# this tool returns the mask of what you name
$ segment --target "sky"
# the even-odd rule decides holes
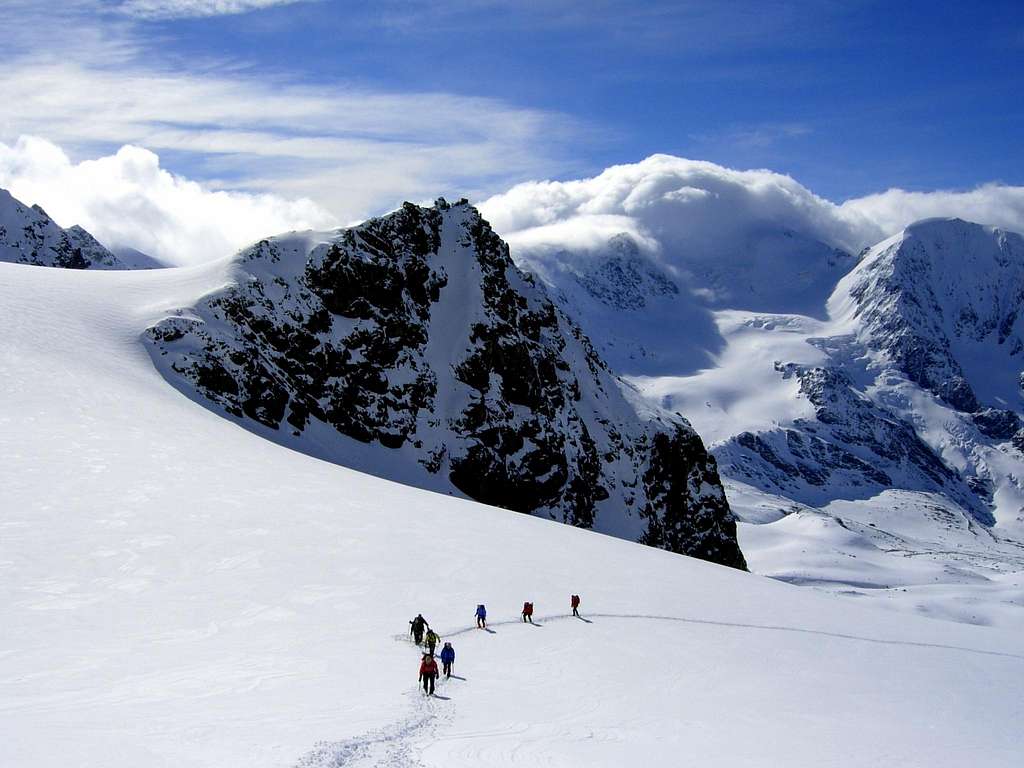
[[[109,239],[132,240],[132,232],[119,230],[116,212],[128,205],[137,222],[167,235],[142,245],[168,253],[206,242],[212,253],[246,238],[253,227],[288,228],[349,223],[394,207],[404,199],[423,201],[442,195],[483,200],[524,182],[588,178],[657,153],[714,163],[730,170],[768,169],[792,178],[819,197],[838,204],[898,190],[918,194],[970,192],[985,185],[1024,185],[1024,76],[1024,7],[1018,2],[900,2],[800,0],[644,2],[616,0],[338,2],[310,0],[6,0],[0,4],[0,25],[7,35],[0,91],[0,185],[47,207],[58,219],[74,217]],[[212,231],[233,215],[232,235],[218,238]]]

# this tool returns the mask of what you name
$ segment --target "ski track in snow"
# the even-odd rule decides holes
[[[426,733],[454,719],[452,706],[438,706],[435,699],[422,697],[421,708],[390,726],[373,730],[348,740],[321,743],[297,763],[295,768],[354,768],[363,765],[385,768],[392,766],[424,766],[415,754],[415,744],[424,738]],[[676,622],[690,624],[806,634],[874,644],[927,648],[1024,660],[1024,654],[989,651],[947,644],[895,640],[787,626],[717,621],[669,615],[609,613],[590,613],[577,618],[568,613],[542,616],[531,626],[542,627],[548,623],[576,620],[589,624],[592,619],[615,619]],[[483,630],[474,625],[439,633],[442,639],[471,635]],[[527,624],[521,620],[511,619],[487,623],[487,628]],[[394,641],[405,642],[409,640],[408,635],[393,635]],[[447,682],[438,679],[438,694],[442,693]],[[418,684],[415,694],[405,694],[416,698],[419,691]],[[444,702],[447,697],[439,696]]]
[[[427,730],[429,726],[436,726],[452,718],[451,708],[440,709],[434,701],[421,695],[418,686],[416,692],[405,694],[413,699],[422,698],[416,710],[392,725],[373,730],[353,738],[337,742],[322,742],[296,764],[295,768],[353,768],[360,765],[402,768],[424,765],[415,756],[415,743]]]
[[[947,650],[986,655],[1013,658],[1024,660],[1024,654],[1016,654],[982,650],[946,644],[893,640],[788,626],[716,621],[685,617],[661,615],[640,614],[588,613],[584,618],[636,619],[679,622],[683,623],[808,634],[847,640],[887,645],[906,646]],[[536,626],[544,626],[540,622],[562,621],[576,618],[570,615],[558,615],[539,617]],[[441,635],[443,637],[454,637],[473,632],[478,628],[474,626],[464,628]],[[489,623],[487,627],[521,624],[521,621],[509,620]]]

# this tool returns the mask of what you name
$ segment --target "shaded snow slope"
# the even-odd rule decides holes
[[[406,203],[400,210],[352,228],[325,233],[294,233],[265,240],[240,253],[232,262],[232,285],[175,310],[148,329],[146,337],[158,368],[183,392],[261,434],[298,450],[387,478],[585,527],[736,567],[745,567],[715,463],[683,416],[643,403],[634,389],[612,374],[586,337],[510,259],[507,248],[471,205],[440,200],[430,208]]]
[[[457,766],[531,764],[677,766],[681,758],[702,765],[861,766],[867,764],[1010,767],[1019,762],[1023,660],[1017,633],[881,612],[741,572],[566,526],[380,480],[279,447],[201,407],[165,384],[139,340],[142,330],[191,298],[220,289],[231,279],[226,263],[198,269],[95,273],[0,265],[0,372],[6,387],[0,406],[0,736],[5,767],[83,766],[168,768],[392,765]],[[417,653],[401,637],[419,610],[457,647],[456,675],[432,702],[415,692]],[[494,634],[467,629],[478,601],[489,606]],[[573,591],[582,593],[586,622],[558,617]],[[528,598],[537,604],[538,628],[518,625],[518,608]]]
[[[727,231],[717,240],[650,242],[639,236],[622,231],[595,245],[572,249],[512,240],[516,263],[540,278],[571,317],[577,318],[616,371],[629,375],[683,375],[709,366],[725,346],[715,324],[715,310],[738,308],[768,312],[791,312],[824,318],[827,298],[837,282],[855,262],[851,256],[799,233],[766,225],[745,234]]]
[[[125,269],[127,265],[93,238],[89,233],[77,225],[65,229],[56,224],[39,205],[29,207],[21,203],[5,190],[0,189],[0,261],[54,267],[78,269]]]

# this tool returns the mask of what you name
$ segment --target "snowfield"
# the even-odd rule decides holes
[[[0,263],[0,702],[0,764],[14,768],[130,768],[549,765],[556,766],[1019,766],[1022,756],[1024,652],[1019,633],[894,612],[523,515],[391,483],[299,454],[254,435],[184,397],[157,373],[139,335],[166,312],[226,283],[227,261],[198,268],[136,272],[78,272]],[[405,639],[409,620],[420,610],[457,649],[455,675],[428,701],[416,690],[417,652]],[[492,632],[470,629],[474,606],[483,601],[490,611]],[[528,599],[536,603],[538,627],[518,623],[519,606]],[[571,592],[582,594],[584,621],[566,616]]]

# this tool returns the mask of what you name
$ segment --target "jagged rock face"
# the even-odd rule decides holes
[[[973,350],[982,346],[992,349],[991,358],[1004,361],[1008,388],[1024,366],[1024,326],[1020,315],[1024,296],[1024,239],[1015,234],[952,219],[922,221],[868,252],[861,264],[840,286],[839,301],[848,294],[860,323],[859,338],[903,371],[911,381],[932,392],[960,411],[971,412],[981,409],[978,375],[973,382],[964,367]],[[988,367],[982,375],[1003,374]]]
[[[924,221],[866,251],[860,264],[839,284],[830,301],[829,336],[804,339],[823,354],[825,362],[813,365],[775,364],[781,379],[797,381],[797,396],[810,404],[814,417],[791,418],[778,428],[737,434],[714,447],[726,475],[809,504],[826,504],[833,499],[865,498],[891,487],[943,494],[985,525],[1021,519],[1022,488],[1016,448],[1023,444],[1020,388],[1024,330],[1019,312],[1024,295],[1024,240],[1019,235],[952,219]]]
[[[1013,447],[1019,451],[1024,453],[1024,429],[1022,429],[1013,435],[1011,439]]]
[[[973,422],[985,436],[1001,440],[1010,440],[1022,428],[1022,421],[1020,416],[1012,411],[993,408],[986,408],[972,414]]]
[[[714,458],[710,457],[695,431],[678,428],[672,433],[659,433],[654,436],[647,469],[642,477],[649,497],[641,514],[648,522],[648,527],[639,541],[643,543],[693,555],[710,561],[745,569],[746,565],[741,552],[735,544],[736,527],[724,494],[715,491],[721,484]]]
[[[843,371],[832,368],[776,363],[776,368],[784,379],[796,379],[800,394],[814,407],[814,418],[795,418],[786,426],[758,433],[742,432],[714,449],[726,475],[807,504],[820,504],[832,498],[866,498],[892,487],[911,488],[945,494],[973,512],[980,521],[991,523],[991,515],[970,484],[951,469],[926,445],[909,424],[890,413],[857,389],[855,383]]]
[[[246,422],[258,424],[300,449],[317,453],[326,430],[338,441],[358,441],[382,457],[372,471],[391,477],[404,462],[415,466],[400,475],[441,491],[448,487],[476,500],[633,538],[737,567],[745,567],[714,461],[685,419],[639,405],[635,394],[609,371],[586,337],[509,258],[507,247],[471,206],[441,202],[428,209],[409,204],[393,214],[323,236],[295,235],[262,241],[237,257],[237,283],[206,298],[196,307],[165,319],[146,332],[158,365],[178,387]]]
[[[117,257],[98,242],[86,231],[77,225],[63,230],[38,206],[26,207],[4,190],[0,190],[0,261],[55,267],[78,269],[94,268],[101,269],[120,269],[125,267]]]
[[[641,254],[636,242],[628,235],[620,234],[610,239],[605,252],[593,258],[590,263],[583,264],[575,274],[575,280],[596,300],[609,307],[621,310],[636,310],[645,308],[649,300],[654,297],[679,294],[679,288],[664,272],[653,264],[649,258]]]

